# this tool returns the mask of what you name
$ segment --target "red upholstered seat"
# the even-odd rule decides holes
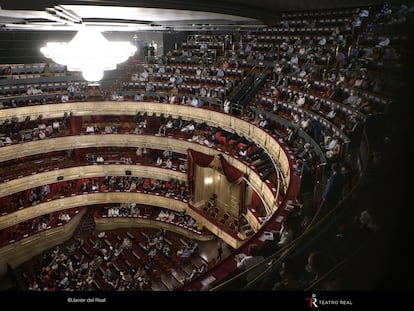
[[[245,147],[246,145],[247,144],[239,143],[237,146],[239,150]]]
[[[226,137],[222,136],[221,131],[219,134],[218,132],[217,139],[221,144],[226,144]]]

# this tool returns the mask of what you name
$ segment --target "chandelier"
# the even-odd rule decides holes
[[[92,28],[83,27],[77,33],[73,39],[69,42],[48,42],[45,47],[41,47],[40,51],[48,58],[59,64],[66,65],[68,71],[81,71],[85,80],[90,81],[98,81],[102,79],[105,70],[111,70],[116,69],[116,65],[125,61],[136,52],[136,47],[127,42],[113,42],[107,41],[100,31]]]

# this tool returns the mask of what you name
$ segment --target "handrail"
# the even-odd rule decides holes
[[[254,112],[263,114],[268,118],[277,122],[283,125],[283,126],[287,126],[292,127],[298,130],[298,135],[302,137],[306,142],[309,142],[316,151],[322,163],[326,163],[327,161],[325,155],[322,151],[318,143],[308,134],[300,127],[295,125],[296,124],[291,123],[286,119],[276,114],[254,107],[252,109]]]
[[[305,291],[308,291],[318,289],[320,285],[324,283],[332,274],[337,273],[338,273],[348,265],[352,259],[356,257],[367,245],[369,245],[374,238],[372,235],[371,237],[359,245],[357,249],[356,249],[349,255],[333,267],[323,275],[319,278],[317,279],[306,288]]]
[[[253,285],[269,272],[275,266],[280,265],[295,248],[297,245],[308,237],[314,232],[320,228],[338,212],[338,211],[343,213],[345,209],[342,208],[343,204],[350,199],[359,189],[362,184],[363,178],[361,177],[345,198],[337,203],[338,204],[318,221],[318,217],[321,209],[322,203],[320,205],[317,212],[302,234],[292,241],[287,245],[262,261],[239,273],[234,277],[216,286],[209,290],[214,291],[221,290],[246,275],[247,273],[256,268],[269,263],[269,266],[253,280],[244,286],[244,290]],[[361,176],[365,176],[367,165],[362,167]],[[363,137],[367,140],[366,132],[364,131]]]
[[[249,88],[243,95],[244,95],[242,100],[240,101],[242,106],[244,106],[248,105],[252,98],[265,83],[267,74],[266,73],[262,73],[256,74],[255,72],[254,77],[252,84]]]
[[[286,101],[280,101],[280,105],[290,111],[294,111],[302,113],[305,113],[313,119],[319,121],[323,124],[331,129],[331,131],[339,135],[344,142],[345,143],[349,143],[350,141],[348,135],[332,122],[331,121],[326,119],[322,116],[314,112],[308,110],[302,107],[299,107],[293,104]],[[268,99],[270,97],[264,96],[261,97],[264,98]]]
[[[243,78],[239,83],[237,87],[232,90],[231,94],[229,94],[228,99],[229,97],[232,102],[232,100],[235,96],[241,89],[244,85],[247,80],[248,79],[252,76],[251,75],[255,68],[255,66],[249,70],[249,71]]]
[[[281,251],[276,253],[273,255],[272,254],[272,259],[274,259],[273,256],[275,257],[276,257],[276,254],[283,254],[283,257],[288,255],[288,253],[290,253],[292,249],[286,249],[286,252],[282,252],[282,249]],[[293,247],[297,243],[303,239],[297,239],[295,240],[290,244],[288,246]],[[322,224],[322,222],[318,222],[314,225],[318,227]],[[253,266],[249,271],[254,268]],[[247,271],[244,272],[247,273]],[[324,219],[327,217],[323,218]],[[314,231],[313,229],[312,232]],[[289,247],[285,247],[287,248]],[[283,250],[285,250],[284,248]],[[259,263],[258,265],[260,265]],[[293,243],[294,242],[296,243]],[[267,260],[266,261],[267,263]]]
[[[270,263],[268,268],[260,274],[253,280],[244,286],[245,289],[254,284],[270,271],[272,267],[281,264],[286,257],[295,249],[297,244],[304,240],[323,225],[324,225],[327,220],[329,220],[332,215],[334,215],[341,205],[342,201],[333,209],[319,221],[308,226],[301,235],[292,241],[290,243],[262,261],[256,264],[241,272],[234,277],[222,283],[211,289],[211,291],[215,291],[223,289],[227,285],[232,283],[238,280],[252,270],[265,264]],[[278,258],[279,254],[281,256]]]
[[[234,96],[233,95],[230,99],[231,102],[235,102],[239,104],[240,104],[240,100],[246,93],[251,87],[254,82],[254,74],[244,77],[246,78],[239,84],[240,86]]]

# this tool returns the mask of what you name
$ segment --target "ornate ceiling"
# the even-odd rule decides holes
[[[75,1],[69,0],[62,1],[48,0],[25,1],[3,0],[1,4],[0,17],[0,27],[4,30],[42,30],[53,31],[72,30],[81,24],[97,27],[109,31],[161,31],[170,30],[185,31],[253,29],[276,21],[282,12],[334,8],[366,6],[383,3],[383,1],[375,0],[282,0],[206,0],[154,0],[150,1],[136,0],[79,0]],[[397,1],[387,1],[392,3]]]

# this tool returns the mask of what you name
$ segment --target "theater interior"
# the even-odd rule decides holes
[[[277,296],[288,291],[300,294],[293,303],[304,307],[311,292],[337,300],[340,294],[371,293],[414,289],[410,277],[410,181],[411,102],[414,3],[407,1],[353,0],[301,0],[151,1],[107,0],[64,1],[0,1],[0,291],[5,292],[91,292],[110,295],[116,292],[259,292]]]

